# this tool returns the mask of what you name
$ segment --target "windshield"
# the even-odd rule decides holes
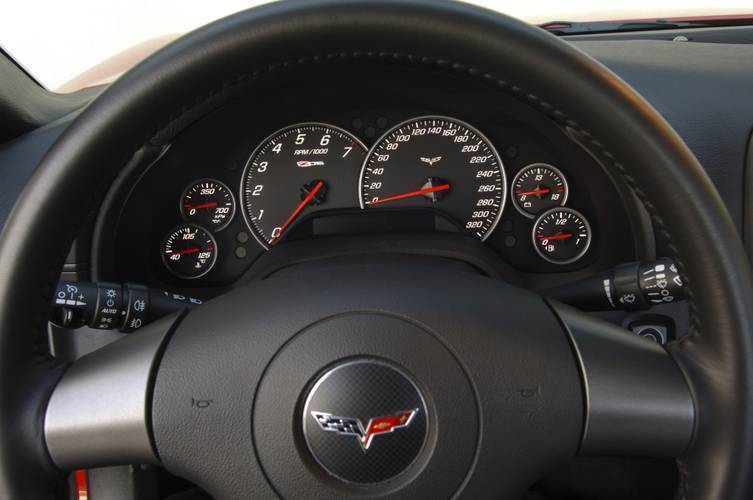
[[[57,2],[26,0],[6,4],[0,17],[0,46],[44,86],[59,92],[70,92],[107,83],[151,53],[180,35],[226,15],[267,2],[250,0],[216,0],[198,3],[175,0],[117,2],[104,0],[69,0]],[[571,33],[600,31],[579,23],[594,21],[610,21],[671,19],[694,22],[682,26],[687,27],[705,19],[722,19],[745,14],[753,16],[753,7],[750,0],[722,0],[716,3],[705,0],[623,0],[606,2],[602,0],[546,0],[542,1],[520,0],[497,1],[491,0],[476,0],[471,2],[499,11],[538,25],[559,21],[576,22],[576,26],[549,24],[549,30],[560,33]],[[609,30],[620,29],[621,23]]]

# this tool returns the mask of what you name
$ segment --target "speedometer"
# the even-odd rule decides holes
[[[406,121],[389,130],[372,148],[362,169],[360,183],[360,204],[363,209],[376,209],[381,207],[424,208],[440,211],[452,219],[468,233],[482,240],[486,239],[496,226],[506,202],[506,177],[500,157],[491,143],[476,129],[458,119],[436,116],[427,116]]]

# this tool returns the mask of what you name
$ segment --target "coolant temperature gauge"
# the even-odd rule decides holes
[[[210,271],[216,261],[217,249],[216,241],[209,231],[195,224],[183,224],[172,230],[163,241],[161,249],[162,259],[166,267],[175,275],[181,278],[190,279],[201,277]]]

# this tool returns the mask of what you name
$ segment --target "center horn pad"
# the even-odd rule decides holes
[[[323,320],[302,331],[280,351],[268,368],[260,386],[253,412],[253,435],[259,459],[270,482],[282,497],[294,496],[302,490],[310,497],[329,498],[337,494],[387,494],[409,497],[448,497],[460,488],[472,464],[479,437],[479,417],[477,403],[467,376],[457,360],[433,333],[407,320],[384,314],[352,313]]]

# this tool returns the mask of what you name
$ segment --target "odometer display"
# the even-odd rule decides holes
[[[450,217],[468,233],[482,240],[486,239],[496,226],[506,202],[506,177],[500,157],[491,143],[476,129],[458,119],[436,116],[411,119],[392,128],[372,147],[361,173],[360,194],[361,207],[365,209],[384,207],[427,208],[439,211]]]

